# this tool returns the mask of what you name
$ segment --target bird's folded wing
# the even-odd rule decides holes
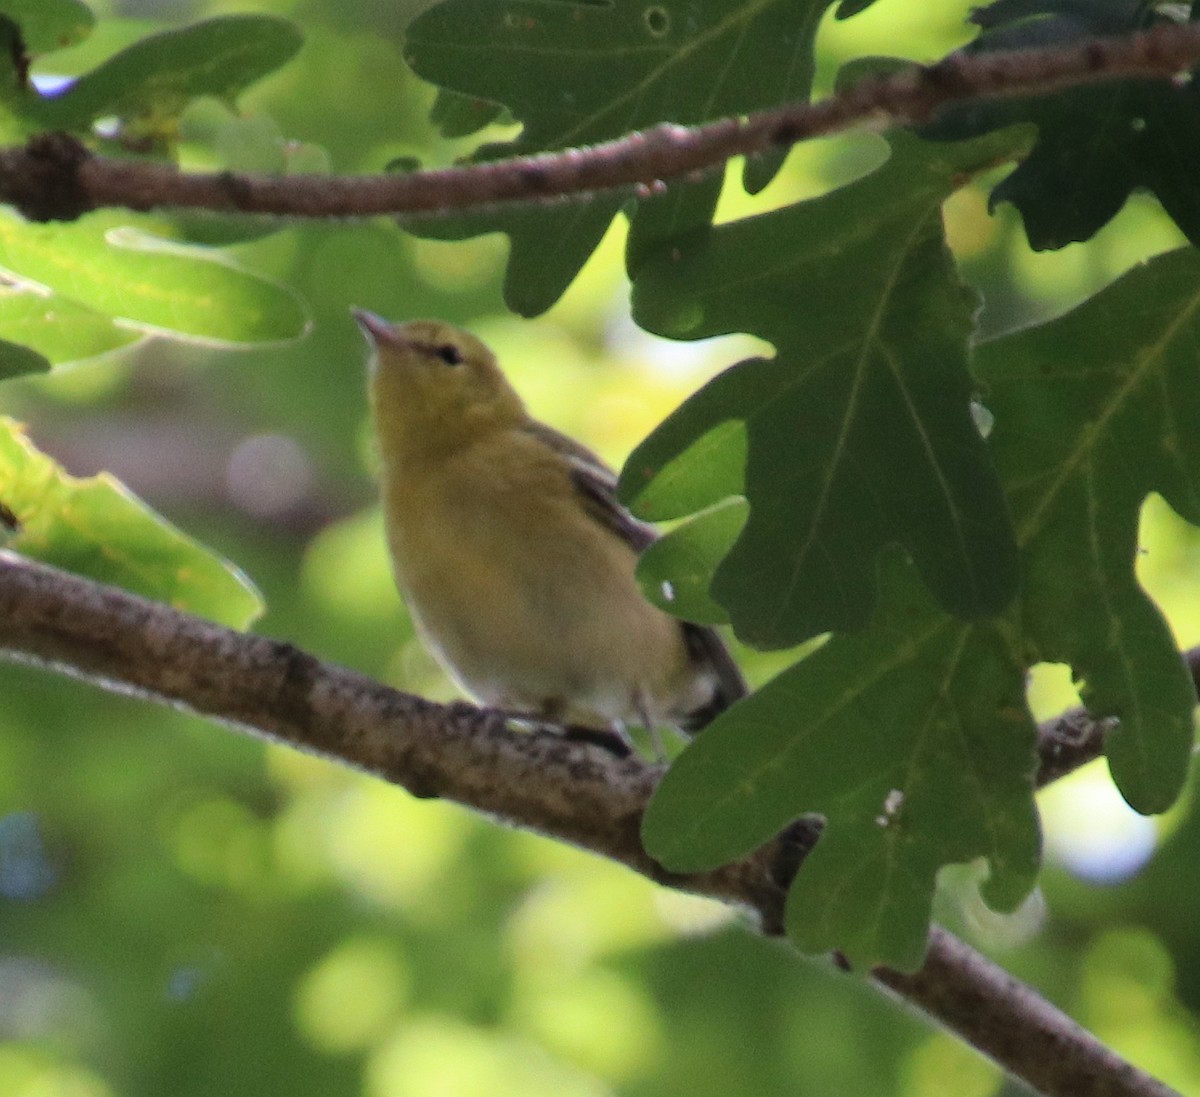
[[[526,429],[536,438],[562,456],[567,462],[570,478],[586,510],[594,520],[624,541],[638,554],[658,538],[658,533],[653,527],[636,519],[618,500],[616,491],[617,475],[593,452],[573,439],[540,422],[531,420]]]

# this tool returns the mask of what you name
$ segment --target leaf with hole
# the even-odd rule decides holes
[[[674,528],[643,551],[638,563],[637,576],[649,601],[685,620],[702,624],[721,624],[727,621],[726,612],[709,597],[708,589],[715,564],[726,554],[745,524],[748,508],[744,500],[734,499],[722,503]]]
[[[762,844],[802,814],[817,813],[826,819],[822,837],[796,877],[786,906],[788,934],[807,952],[842,951],[857,968],[879,963],[912,970],[923,958],[937,873],[945,865],[985,857],[992,872],[983,893],[997,909],[1013,910],[1032,889],[1039,865],[1040,834],[1032,796],[1036,733],[1023,703],[1024,669],[1011,629],[989,622],[961,622],[939,612],[906,567],[892,556],[884,569],[887,600],[868,630],[835,638],[716,719],[671,766],[647,811],[642,834],[649,854],[673,871],[696,872],[736,859]]]

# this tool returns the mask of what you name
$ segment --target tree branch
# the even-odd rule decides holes
[[[568,740],[550,731],[528,733],[511,729],[500,714],[463,703],[442,706],[384,686],[356,672],[322,662],[287,643],[235,631],[111,587],[0,551],[0,655],[90,680],[112,690],[187,709],[243,730],[356,768],[404,787],[416,797],[440,797],[609,857],[658,882],[748,907],[757,912],[767,933],[782,933],[783,903],[790,877],[776,879],[777,864],[799,863],[788,840],[774,842],[743,861],[710,872],[686,877],[668,873],[642,850],[639,832],[642,812],[665,768],[634,757],[620,759],[599,746]]]
[[[1104,738],[1117,725],[1113,718],[1095,718],[1082,707],[1074,707],[1039,725],[1038,736],[1039,768],[1036,777],[1036,787],[1042,788],[1104,754]],[[1200,698],[1200,645],[1184,652],[1182,656],[1191,676],[1195,692]]]
[[[248,732],[364,770],[423,797],[440,796],[616,860],[659,883],[723,900],[756,913],[763,933],[782,933],[784,901],[790,881],[819,834],[819,824],[807,818],[746,858],[703,874],[670,874],[644,853],[639,834],[642,815],[664,768],[636,757],[617,758],[596,745],[569,741],[553,733],[513,731],[499,715],[464,704],[441,706],[389,688],[352,671],[322,662],[288,644],[231,630],[119,590],[0,551],[0,655],[90,680],[106,688],[189,709]],[[954,1031],[1013,1074],[1057,1097],[1084,1093],[1101,1097],[1164,1097],[1173,1092],[1123,1061],[1044,1000],[941,929],[935,929],[925,965],[913,975],[877,968],[872,977]],[[1076,723],[1070,742],[1080,765],[1100,749],[1105,728],[1102,722]],[[1042,737],[1060,772],[1068,765],[1052,726]],[[1200,672],[1200,651],[1188,654],[1194,673]]]
[[[1030,988],[950,934],[934,926],[923,968],[911,975],[880,968],[873,972],[874,980],[938,1019],[953,1017],[955,1033],[1011,1072],[1010,1062],[1021,1062],[1020,1078],[1041,1093],[1064,1097],[1181,1097],[1176,1091],[1133,1067]]]
[[[967,100],[1038,95],[1069,86],[1121,78],[1173,78],[1200,60],[1200,25],[1163,23],[1126,37],[1090,39],[1052,48],[951,55],[939,63],[865,81],[817,103],[800,103],[689,128],[668,124],[591,147],[449,169],[370,176],[281,176],[247,173],[184,173],[171,166],[93,156],[77,139],[60,133],[35,136],[25,148],[0,149],[0,202],[12,204],[31,220],[70,219],[100,207],[125,207],[136,210],[169,207],[314,218],[440,213],[492,205],[585,196],[605,191],[655,188],[665,181],[712,170],[734,156],[755,154],[868,124],[877,128],[928,121],[940,108]]]

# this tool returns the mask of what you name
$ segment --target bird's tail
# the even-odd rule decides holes
[[[716,631],[710,627],[684,622],[682,626],[687,647],[697,667],[708,670],[714,686],[711,698],[701,706],[686,714],[679,724],[681,730],[692,736],[700,731],[721,713],[748,694],[748,686],[730,652]]]

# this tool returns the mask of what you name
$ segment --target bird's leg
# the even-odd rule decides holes
[[[660,764],[664,764],[667,760],[664,742],[657,721],[652,717],[644,695],[640,691],[633,697],[633,703],[639,720],[649,736],[653,750],[655,759]]]
[[[629,758],[634,752],[633,743],[620,727],[595,727],[566,723],[563,719],[567,707],[560,698],[546,698],[534,712],[509,713],[510,717],[532,728],[545,728],[569,741],[589,743],[598,746],[619,758]]]
[[[562,730],[562,738],[569,740],[589,743],[599,746],[620,758],[626,758],[633,755],[634,747],[626,734],[619,727],[595,728],[577,725],[558,725]]]

